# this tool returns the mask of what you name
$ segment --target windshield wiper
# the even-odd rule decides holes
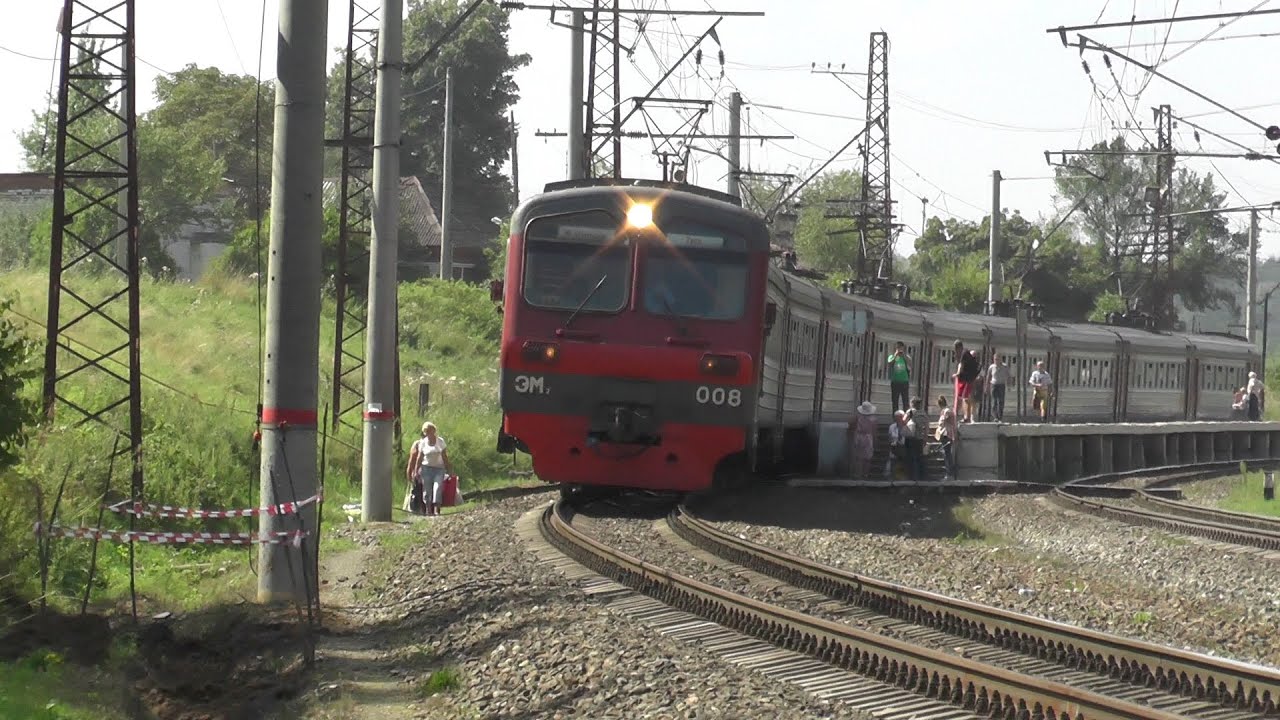
[[[600,279],[592,289],[583,299],[566,320],[563,326],[566,330],[575,318],[583,309],[596,293],[603,285],[607,279],[607,273],[602,275]]]
[[[680,336],[684,336],[688,334],[687,329],[682,318],[674,310],[669,294],[665,290],[662,294],[662,301],[668,317],[675,323],[678,332]]]

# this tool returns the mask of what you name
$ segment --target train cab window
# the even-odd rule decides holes
[[[664,242],[648,243],[644,257],[642,297],[645,311],[655,315],[673,315],[714,320],[733,320],[741,317],[745,309],[749,271],[745,242],[741,238],[727,237],[724,232],[678,220],[663,224]]]
[[[631,240],[617,234],[618,219],[600,210],[533,219],[525,231],[525,257],[523,287],[524,298],[529,304],[544,308],[571,311],[581,307],[583,312],[618,312],[625,306],[631,281]]]

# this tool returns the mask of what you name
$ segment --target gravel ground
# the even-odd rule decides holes
[[[762,676],[724,663],[700,649],[658,635],[643,624],[616,616],[571,588],[563,576],[550,567],[538,565],[512,527],[519,516],[548,497],[497,501],[466,513],[413,523],[399,543],[355,525],[339,529],[363,548],[380,544],[350,575],[326,579],[354,587],[356,603],[377,603],[382,610],[344,610],[350,626],[339,632],[340,640],[366,639],[374,651],[361,670],[370,666],[414,690],[406,717],[421,718],[836,718],[859,717]],[[433,671],[437,683],[456,669],[457,687],[427,697]],[[333,699],[333,711],[314,710],[310,717],[353,717],[339,712],[341,698]],[[385,708],[374,708],[371,717],[384,717]],[[363,698],[351,707],[370,705]]]
[[[1062,511],[1042,500],[1026,496],[996,496],[974,501],[939,498],[910,501],[903,495],[850,493],[846,491],[785,489],[765,491],[702,508],[699,514],[735,534],[856,572],[1069,623],[1247,661],[1280,666],[1280,638],[1272,630],[1280,619],[1280,595],[1274,591],[1275,564],[1226,552],[1180,537]]]

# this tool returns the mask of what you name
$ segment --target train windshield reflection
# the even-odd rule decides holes
[[[748,272],[747,257],[744,253],[662,247],[652,247],[646,257],[644,269],[643,295],[644,309],[651,314],[721,320],[732,320],[742,317],[745,307]]]
[[[617,220],[603,211],[535,219],[526,229],[523,291],[526,301],[535,306],[571,311],[582,305],[582,312],[619,312],[627,302],[631,271],[631,248],[627,237],[616,237]]]

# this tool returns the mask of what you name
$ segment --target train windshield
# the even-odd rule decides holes
[[[657,315],[669,315],[717,320],[733,320],[741,317],[745,308],[748,273],[748,257],[742,239],[725,237],[723,233],[695,227],[670,226],[666,230],[666,243],[649,246],[644,266],[643,297],[645,311]]]
[[[618,220],[605,212],[587,212],[536,219],[529,224],[525,236],[525,264],[523,291],[526,301],[534,306],[571,311],[581,308],[582,312],[619,312],[627,302],[631,270],[631,249],[629,239],[617,235]]]

